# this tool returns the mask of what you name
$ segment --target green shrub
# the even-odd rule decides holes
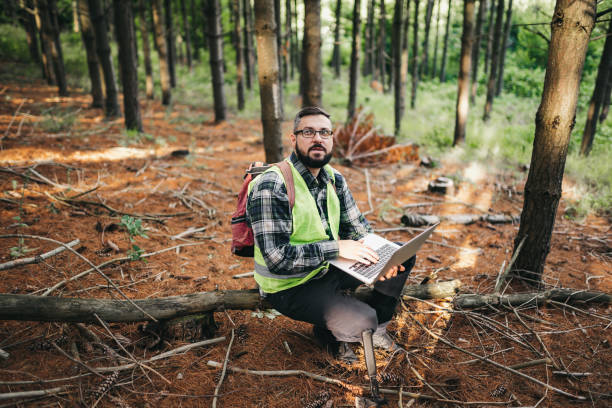
[[[6,61],[23,62],[30,62],[30,56],[25,32],[23,27],[6,24],[2,24],[0,27],[0,60]]]

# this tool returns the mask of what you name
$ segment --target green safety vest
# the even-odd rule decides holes
[[[306,183],[290,161],[295,190],[295,202],[292,212],[292,232],[290,236],[290,245],[306,244],[327,240],[330,240],[323,226],[315,200],[311,194]],[[255,272],[254,278],[263,292],[274,293],[294,287],[309,280],[328,267],[328,262],[324,262],[314,270],[295,274],[280,275],[272,273],[267,267],[261,251],[255,241],[254,250]],[[340,202],[331,181],[327,185],[327,210],[330,228],[334,239],[338,240],[340,216]],[[334,173],[331,166],[325,164],[324,168],[328,173],[331,179],[334,180]],[[276,166],[272,166],[266,171],[275,171],[282,177],[281,170]],[[252,181],[249,186],[249,194],[254,185]]]

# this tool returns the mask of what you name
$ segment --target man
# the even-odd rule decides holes
[[[330,115],[318,106],[300,109],[295,118],[293,131],[290,135],[293,151],[289,159],[295,187],[295,203],[292,211],[282,173],[277,167],[272,167],[252,182],[247,204],[247,217],[254,233],[255,243],[255,278],[263,295],[280,313],[294,319],[314,324],[314,335],[330,345],[335,356],[350,364],[358,359],[347,343],[360,341],[363,331],[373,330],[374,345],[392,350],[398,348],[386,332],[386,326],[392,317],[397,301],[414,261],[414,257],[404,264],[395,266],[386,271],[374,285],[373,297],[366,303],[347,294],[347,290],[355,289],[362,282],[328,264],[328,261],[340,257],[369,264],[378,262],[378,254],[360,241],[372,229],[359,210],[343,176],[327,164],[332,157],[333,135]]]

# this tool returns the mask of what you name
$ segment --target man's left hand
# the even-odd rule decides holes
[[[380,275],[379,280],[382,281],[396,277],[399,272],[401,272],[405,271],[405,267],[402,265],[397,265],[392,267],[385,273]]]

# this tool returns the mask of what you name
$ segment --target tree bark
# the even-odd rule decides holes
[[[171,0],[164,0],[165,28],[165,34],[167,49],[167,58],[168,68],[170,76],[170,84],[173,89],[176,85],[176,72],[175,68],[176,62],[176,47],[174,39],[175,35],[173,25],[173,18],[172,13]]]
[[[365,55],[365,59],[363,69],[363,75],[365,76],[374,74],[374,31],[375,33],[374,24],[374,0],[365,0],[368,1],[367,12],[367,18],[366,37],[365,42],[366,46]]]
[[[503,20],[504,0],[498,0],[493,42],[491,53],[491,63],[487,88],[487,92],[483,118],[484,121],[489,121],[491,112],[496,89],[495,89],[497,78],[497,72],[500,60],[499,53],[500,55],[500,48]]]
[[[456,309],[466,309],[492,306],[527,307],[532,307],[538,305],[544,305],[551,300],[563,303],[587,303],[591,302],[598,303],[610,303],[612,300],[612,296],[606,293],[600,292],[569,289],[552,289],[544,292],[530,293],[520,293],[501,296],[497,295],[489,295],[467,294],[458,295],[453,301],[453,307]]]
[[[432,66],[431,77],[436,77],[437,67],[438,52],[439,38],[439,30],[440,16],[441,0],[438,0],[437,6],[436,21],[435,41],[434,50],[434,57]]]
[[[503,31],[501,48],[500,51],[500,55],[499,72],[496,85],[496,96],[500,96],[503,86],[503,81],[504,71],[505,59],[508,43],[510,32],[512,16],[512,0],[509,0],[509,4],[506,13],[506,18]]]
[[[469,107],[470,75],[472,59],[472,48],[474,40],[473,36],[475,0],[464,0],[464,11],[462,41],[458,82],[458,89],[456,109],[456,116],[453,146],[457,145],[464,142],[466,137],[466,126],[468,117]]]
[[[439,79],[442,83],[446,81],[446,66],[447,58],[448,42],[450,25],[451,13],[452,0],[449,0],[448,5],[448,10],[446,22],[444,41],[442,58],[440,71],[440,75]]]
[[[380,0],[379,30],[378,32],[377,61],[376,68],[374,68],[378,70],[378,75],[379,79],[385,93],[388,89],[385,82],[386,74],[386,63],[385,59],[386,57],[385,53],[386,49],[386,15],[385,4],[384,0]]]
[[[427,0],[425,14],[425,26],[422,53],[423,51],[423,57],[421,62],[420,77],[427,76],[429,73],[429,66],[428,68],[429,60],[428,61],[429,53],[428,55],[429,48],[429,36],[431,25],[431,21],[433,13],[434,0]]]
[[[490,59],[492,51],[494,30],[495,5],[495,0],[491,0],[490,8],[489,13],[489,18],[487,30],[487,42],[485,50],[484,63],[484,72],[487,73],[489,72]]]
[[[293,43],[292,42],[293,35],[292,24],[292,15],[291,0],[286,0],[285,5],[285,34],[283,50],[282,50],[284,58],[283,67],[284,67],[283,72],[284,76],[283,79],[286,83],[289,78],[294,79],[294,66],[292,62]]]
[[[183,28],[185,39],[185,49],[187,61],[187,66],[191,72],[192,66],[192,58],[191,31],[188,18],[187,16],[185,0],[180,0],[181,13],[182,13]]]
[[[55,85],[56,83],[52,65],[49,46],[46,42],[46,38],[43,34],[42,25],[42,20],[40,10],[40,8],[38,4],[39,0],[34,0],[34,16],[37,29],[41,46],[41,53],[43,76],[47,81],[48,85]]]
[[[612,93],[612,75],[609,75],[608,81],[606,87],[606,91],[605,89],[603,104],[601,113],[599,117],[599,122],[602,123],[607,118],[609,111]]]
[[[418,40],[419,4],[419,0],[415,0],[414,20],[413,27],[413,46],[412,69],[412,79],[411,100],[411,104],[410,102],[411,109],[415,109],[417,91],[418,83],[419,62],[418,49]]]
[[[525,240],[513,267],[513,272],[526,281],[538,285],[541,281],[544,264],[550,248],[550,242],[561,192],[563,175],[570,135],[574,125],[579,85],[590,35],[594,27],[596,10],[596,0],[586,0],[578,2],[571,0],[557,0],[551,24],[551,38],[541,103],[536,114],[536,125],[534,143],[530,167],[524,191],[524,201],[519,230],[514,243],[514,251]]]
[[[106,322],[132,322],[152,320],[126,300],[48,297],[25,295],[0,294],[0,319],[7,320],[34,321],[51,321],[99,323],[94,314]],[[262,298],[257,290],[230,290],[224,291],[203,292],[162,298],[133,300],[137,305],[157,320],[166,320],[191,315],[230,309],[233,310],[268,309],[272,307]],[[402,295],[422,299],[453,297],[462,283],[457,280],[433,284],[419,285],[408,285],[403,288]],[[356,292],[357,297],[364,300],[371,296],[372,289],[361,287]],[[255,4],[256,11],[259,4],[274,0],[258,0]],[[273,13],[271,6],[269,11]]]
[[[299,44],[298,15],[297,0],[294,0],[293,13],[293,19],[295,26],[293,31],[294,35],[294,39],[292,39],[292,50],[293,66],[297,71],[301,67],[301,63],[300,59],[301,55],[299,48]]]
[[[340,75],[340,31],[341,7],[342,1],[340,0],[336,0],[335,16],[334,39],[334,43],[332,55],[332,65],[334,69],[334,77],[339,79]]]
[[[118,100],[118,92],[116,82],[114,69],[108,37],[106,17],[100,0],[89,0],[89,9],[95,33],[96,43],[96,49],[99,63],[102,67],[104,81],[105,97],[105,116],[110,119],[121,116]]]
[[[168,63],[166,39],[164,35],[164,29],[165,25],[162,10],[161,0],[153,0],[152,5],[154,35],[154,39],[158,55],[160,79],[162,94],[162,105],[169,106],[171,102],[171,88],[170,73]]]
[[[278,65],[277,63],[278,75],[279,89],[278,91],[280,100],[279,104],[281,112],[279,117],[284,118],[283,87],[282,59],[281,51],[282,49],[282,36],[281,13],[281,0],[274,0],[274,14],[276,26],[276,31],[277,55]]]
[[[30,10],[33,9],[33,5],[31,1],[26,2],[25,0],[21,0],[19,3],[19,19],[23,26],[26,32],[26,38],[30,55],[32,62],[39,64],[41,63],[41,58],[38,46],[38,36],[35,18],[33,14]]]
[[[102,108],[104,105],[104,96],[102,88],[102,80],[99,61],[96,52],[96,43],[94,29],[92,24],[87,0],[77,0],[77,11],[80,27],[81,35],[85,49],[89,76],[90,77],[92,101],[91,107],[96,108]]]
[[[410,6],[411,0],[406,0],[405,18],[403,23],[402,40],[402,64],[401,69],[402,94],[403,102],[401,107],[402,109],[401,114],[402,118],[405,112],[406,102],[406,92],[407,78],[409,66],[409,42],[410,20]]]
[[[145,73],[146,81],[145,94],[147,99],[154,99],[154,85],[152,75],[151,53],[150,49],[149,32],[149,25],[146,14],[146,5],[144,0],[139,0],[138,9],[139,9],[140,29],[143,46],[143,54]]]
[[[474,37],[474,44],[472,50],[472,61],[471,82],[470,103],[474,105],[478,86],[478,69],[480,56],[481,38],[482,40],[484,17],[486,10],[487,0],[479,0],[478,14],[476,20],[476,25]]]
[[[138,71],[135,62],[134,29],[131,3],[120,0],[113,0],[116,33],[119,51],[118,53],[121,81],[122,82],[125,125],[128,130],[135,130],[142,133],[142,124],[138,96]]]
[[[402,30],[404,5],[402,0],[396,0],[395,4],[393,22],[393,37],[392,46],[393,48],[394,80],[394,135],[398,137],[401,126],[401,121],[404,108],[404,89],[405,85],[402,81],[402,61],[403,39]]]
[[[281,125],[283,119],[280,104],[280,89],[277,51],[276,32],[274,10],[274,0],[257,0],[254,7],[255,15],[255,28],[258,60],[259,64],[258,73],[260,92],[261,116],[263,128],[263,137],[266,162],[273,163],[282,160],[283,156]]]
[[[253,26],[251,10],[251,4],[250,0],[243,0],[243,14],[244,28],[243,32],[244,36],[244,56],[246,75],[246,86],[248,90],[252,89],[252,85],[254,72],[253,45],[252,37],[253,35]]]
[[[190,26],[190,33],[196,34],[197,34],[197,28],[199,25],[198,17],[200,16],[200,13],[196,13],[195,0],[190,0],[191,21],[192,23]],[[201,44],[198,40],[200,36],[194,35],[193,37],[189,34],[192,39],[192,61],[200,62],[200,48]]]
[[[587,156],[591,151],[596,130],[600,110],[606,97],[607,85],[610,80],[612,68],[612,20],[610,20],[607,31],[604,47],[601,56],[594,88],[587,113],[587,118],[583,132],[580,153],[582,156]]]
[[[234,8],[234,34],[236,57],[235,55],[236,68],[237,103],[238,109],[240,111],[244,110],[245,105],[244,84],[244,79],[242,59],[243,53],[242,41],[241,26],[240,22],[242,13],[241,12],[241,4],[240,0],[233,0]]]
[[[219,4],[219,0],[206,0],[207,11],[209,32],[208,36],[209,40],[209,60],[211,72],[214,102],[215,120],[218,123],[226,119],[226,105],[224,87],[224,74],[223,67],[224,63],[223,46],[221,18],[221,12]]]
[[[321,5],[320,0],[310,0],[305,2],[305,11],[302,62],[302,106],[320,106],[322,98],[321,57]]]
[[[348,108],[347,123],[352,119],[355,113],[356,105],[356,100],[358,80],[358,75],[361,41],[360,42],[361,20],[360,16],[361,0],[354,0],[353,18],[353,22],[350,69],[349,86],[349,93]]]
[[[43,38],[50,55],[54,74],[58,89],[59,96],[67,96],[68,94],[65,70],[62,54],[61,45],[59,35],[59,31],[54,21],[54,14],[57,13],[55,0],[40,0],[38,1],[41,18]]]

